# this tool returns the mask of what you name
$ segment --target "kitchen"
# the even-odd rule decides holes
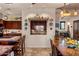
[[[72,3],[68,4],[64,3],[2,3],[4,4],[0,4],[0,48],[1,46],[0,51],[1,49],[0,54],[2,56],[7,55],[12,56],[10,55],[15,56],[41,56],[39,55],[44,56],[42,55],[47,56],[70,56],[74,55],[76,56],[78,55],[79,57],[79,52],[78,54],[79,49],[78,49],[79,47],[78,34],[77,32],[79,31],[78,28],[78,20],[77,22],[78,18],[79,14],[78,15],[79,10],[78,3],[76,4],[75,2],[74,4]],[[5,47],[6,45],[6,49]],[[66,51],[67,49],[67,53]],[[8,49],[10,50],[7,50]],[[42,52],[39,52],[40,51]],[[70,51],[72,52],[69,52]]]
[[[24,44],[25,46],[24,39],[25,39],[23,35],[22,37],[22,31],[21,33],[22,29],[22,21],[21,12],[18,8],[18,10],[14,7],[10,8],[12,7],[10,5],[12,4],[3,3],[5,4],[0,4],[0,9],[1,7],[0,11],[1,9],[0,14],[0,56],[8,56],[6,55],[11,56],[11,55],[14,56],[18,56],[19,54],[19,56],[24,54],[25,50],[24,52],[25,47]],[[5,7],[8,6],[7,8]]]

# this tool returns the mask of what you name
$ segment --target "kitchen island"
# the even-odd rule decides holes
[[[4,36],[6,37],[0,37],[0,41],[16,41],[22,36],[12,36],[14,37],[8,36]]]
[[[0,56],[5,56],[9,55],[12,51],[13,45],[0,45]]]
[[[21,55],[22,55],[22,37],[20,36],[15,36],[11,37],[0,37],[0,56],[6,56],[11,52],[13,51],[14,52],[14,56]]]
[[[52,54],[55,56],[79,56],[79,48],[68,48],[64,41],[65,40],[61,40],[60,38],[58,39],[51,40],[52,42],[52,50],[53,50]]]
[[[0,45],[12,45],[16,43],[21,37],[22,36],[16,36],[10,37],[12,36],[8,36],[4,37],[0,37]]]

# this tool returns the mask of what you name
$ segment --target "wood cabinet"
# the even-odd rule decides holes
[[[3,24],[3,20],[1,18],[0,20],[0,24]]]
[[[73,23],[73,38],[77,39],[78,41],[79,39],[79,20],[75,21]]]
[[[7,29],[21,29],[21,21],[4,21],[4,28]]]

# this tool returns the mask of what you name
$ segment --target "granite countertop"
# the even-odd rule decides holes
[[[0,56],[4,54],[8,51],[10,51],[13,47],[14,46],[8,45],[0,45]]]
[[[22,37],[20,36],[14,36],[12,37],[2,37],[1,36],[0,41],[16,41]]]
[[[3,34],[21,34],[21,29],[4,29],[3,32]]]
[[[61,39],[61,43],[59,38],[59,40],[54,40],[56,39],[52,40],[54,46],[59,50],[62,55],[67,56],[79,56],[79,48],[73,48],[75,49],[71,48],[67,48],[67,47],[63,41],[62,43],[63,39],[62,41]]]

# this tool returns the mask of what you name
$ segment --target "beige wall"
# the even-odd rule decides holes
[[[50,42],[51,36],[53,38],[55,34],[55,9],[49,8],[30,8],[26,9],[24,8],[22,12],[23,21],[22,24],[22,30],[23,32],[21,33],[26,34],[26,47],[37,48],[41,47],[42,48],[49,48],[50,46]],[[24,30],[24,20],[27,19],[27,16],[32,13],[36,14],[40,14],[44,13],[52,16],[53,18],[53,27],[52,25],[53,30],[50,30],[49,22],[51,21],[48,21],[47,23],[47,35],[30,35],[30,23],[28,19],[27,24],[28,22],[27,30]]]

